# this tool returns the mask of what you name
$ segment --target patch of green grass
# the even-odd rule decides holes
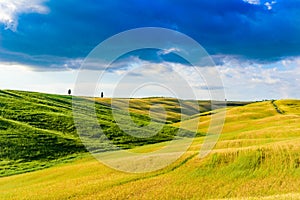
[[[87,147],[89,151],[99,152],[104,151],[111,150],[116,148],[104,141],[106,136],[115,146],[127,149],[139,146],[167,141],[174,139],[179,129],[167,123],[162,123],[159,117],[150,119],[150,115],[137,111],[140,107],[128,113],[121,109],[116,109],[117,114],[122,121],[118,124],[114,119],[111,107],[99,102],[93,103],[91,99],[79,98],[79,105],[82,106],[83,113],[79,114],[79,120],[83,122],[85,132],[78,135],[74,119],[72,107],[72,96],[46,94],[33,92],[6,90],[0,90],[0,161],[11,161],[6,164],[6,168],[10,173],[2,173],[4,168],[0,168],[0,176],[7,174],[19,173],[23,168],[25,169],[27,165],[31,161],[38,166],[33,169],[44,168],[44,162],[56,160],[70,155],[83,153],[87,151],[81,140],[92,144]],[[154,99],[149,100],[145,99],[139,99],[136,106],[144,106],[143,110],[147,110],[149,105],[160,100]],[[90,112],[91,109],[96,109],[97,127],[93,122],[93,117]],[[181,137],[191,137],[193,133],[187,130],[182,130]],[[177,100],[173,99],[166,102],[170,108],[175,105]],[[128,124],[128,121],[133,121],[135,126]],[[151,122],[153,126],[148,126]],[[101,126],[102,131],[98,131]],[[121,122],[122,128],[119,127]],[[97,144],[94,146],[95,140]],[[7,169],[11,166],[11,170]],[[24,167],[21,166],[24,162]],[[138,135],[141,137],[134,137]]]
[[[70,154],[65,156],[61,156],[54,159],[41,159],[27,160],[21,159],[17,160],[11,159],[1,159],[0,164],[0,177],[3,177],[8,176],[30,172],[47,168],[55,166],[59,164],[62,164],[72,162],[86,156],[85,154],[80,153],[73,153],[75,154]]]

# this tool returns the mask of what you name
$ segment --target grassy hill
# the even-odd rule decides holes
[[[118,109],[122,109],[127,108],[129,103],[129,112],[135,113],[143,115],[148,115],[150,107],[152,110],[150,111],[154,112],[154,117],[157,119],[163,119],[166,117],[159,111],[162,111],[158,109],[161,105],[165,109],[167,117],[166,118],[166,123],[172,124],[189,118],[194,115],[199,115],[199,112],[203,114],[212,111],[212,106],[211,101],[207,101],[203,100],[199,101],[191,100],[180,100],[173,98],[152,97],[150,98],[144,98],[122,99],[114,99],[113,104],[111,98],[97,98],[91,99],[103,105],[112,106]],[[253,102],[239,102],[227,102],[227,106],[228,108],[246,105]],[[214,102],[214,110],[224,106],[223,102],[217,103],[219,102]]]
[[[53,165],[59,162],[73,158],[76,154],[86,151],[78,138],[72,119],[71,106],[71,98],[66,96],[49,95],[16,91],[5,91],[1,90],[0,93],[0,176],[2,176],[29,171]]]
[[[198,153],[203,143],[204,137],[197,137],[186,153],[177,161],[164,169],[150,173],[134,174],[126,173],[114,170],[98,162],[91,156],[84,154],[75,132],[70,131],[72,126],[67,129],[63,126],[51,128],[50,124],[43,129],[36,124],[31,124],[33,121],[9,117],[2,111],[1,118],[1,137],[10,134],[7,128],[11,123],[22,124],[19,131],[33,129],[38,132],[31,132],[32,136],[40,134],[44,137],[54,135],[58,140],[45,140],[56,146],[58,141],[64,144],[69,151],[64,155],[65,150],[55,149],[50,160],[62,159],[67,156],[75,158],[79,155],[85,157],[72,162],[64,163],[67,159],[56,162],[54,167],[29,173],[0,178],[0,199],[150,199],[300,199],[300,100],[275,100],[269,101],[242,104],[238,103],[228,107],[224,128],[219,140],[211,153],[203,159],[199,158]],[[207,109],[203,113],[185,117],[184,121],[178,122],[176,115],[172,107],[174,99],[159,99],[162,104],[170,105],[170,115],[167,126],[177,128],[181,124],[183,128],[194,131],[190,124],[199,121],[200,125],[197,131],[204,134],[207,130],[212,117],[222,110],[211,111]],[[14,113],[25,113],[15,106],[17,103],[7,104],[13,101],[9,95],[18,95],[31,101],[45,101],[49,104],[41,103],[39,109],[43,110],[56,108],[49,99],[53,99],[70,102],[70,97],[44,94],[13,91],[2,91],[1,98],[8,99],[6,104],[1,101],[1,107],[10,110]],[[133,105],[130,109],[135,120],[142,120],[138,123],[148,123],[147,106],[157,99],[132,99]],[[130,144],[128,148],[135,147],[130,151],[137,152],[150,152],[163,147],[168,141],[158,140],[153,144],[148,144],[149,142]],[[108,112],[98,120],[109,119],[110,109],[106,110],[110,99],[97,99],[102,112]],[[70,104],[58,103],[54,105],[60,105],[64,110],[60,113],[66,115],[71,111]],[[36,167],[38,162],[42,162],[40,157],[33,157],[27,162]],[[14,165],[5,165],[5,162],[11,162],[14,158],[1,163],[11,169],[18,161],[13,161]],[[34,112],[38,112],[38,107],[35,103]],[[119,143],[117,139],[115,144],[126,145],[126,143]],[[46,112],[60,114],[55,112],[50,109]],[[29,107],[32,103],[23,103]],[[159,123],[159,116],[156,123]],[[7,143],[7,139],[2,144]]]
[[[127,198],[132,199],[280,199],[300,199],[300,113],[300,100],[279,100],[253,103],[240,107],[228,108],[225,125],[219,141],[213,151],[204,160],[197,157],[203,141],[203,137],[197,137],[186,153],[177,161],[164,169],[150,173],[136,174],[126,173],[114,170],[100,163],[93,158],[89,157],[70,163],[39,171],[0,179],[1,199],[123,199]],[[137,152],[145,152],[152,151],[165,145],[165,142],[141,146],[131,150]],[[210,119],[210,115],[200,116],[201,131],[205,130]],[[199,120],[196,115],[191,120]],[[189,124],[187,120],[181,123]],[[48,191],[55,191],[54,194]]]
[[[73,119],[72,106],[72,97],[67,95],[58,95],[19,91],[5,90],[0,90],[0,176],[5,176],[34,170],[47,167],[76,158],[86,151],[78,135]],[[175,121],[180,121],[181,117],[180,113],[181,107],[176,99],[149,98],[147,99],[134,99],[130,100],[130,114],[128,117],[122,107],[122,99],[116,99],[119,103],[118,107],[114,108],[124,121],[123,126],[127,133],[119,128],[112,116],[112,110],[109,103],[112,99],[97,99],[95,104],[97,119],[105,135],[116,145],[123,148],[131,148],[138,146],[166,141],[173,139],[179,128],[170,125]],[[149,112],[150,106],[158,102],[166,108],[169,117],[166,122],[162,124],[159,111],[154,120],[154,126],[144,128],[142,133],[137,129],[148,125],[150,121]],[[89,124],[90,118],[89,114],[87,113],[80,116],[84,120],[85,126],[89,128],[86,135],[81,139],[94,140],[98,137],[100,137],[98,129]],[[131,132],[151,135],[156,125],[163,128],[155,135],[147,138],[137,138],[127,134]],[[196,108],[191,108],[191,101],[184,101],[185,107],[181,108],[186,111],[184,117],[194,113]],[[201,111],[210,111],[210,105],[208,101],[199,102]],[[100,147],[88,150],[103,151],[113,148],[105,143]],[[81,98],[80,100],[83,106],[90,105],[93,99],[87,98]],[[133,120],[137,126],[133,127],[125,123],[130,120]],[[188,130],[183,133],[187,136],[191,134]]]

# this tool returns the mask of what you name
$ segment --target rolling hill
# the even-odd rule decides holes
[[[63,160],[55,162],[51,168],[28,173],[0,178],[0,199],[131,199],[300,199],[300,100],[274,100],[268,101],[239,104],[234,104],[226,109],[226,118],[223,131],[215,147],[207,157],[201,159],[198,155],[205,137],[196,137],[190,147],[184,155],[174,163],[161,170],[148,173],[126,173],[112,169],[100,163],[94,158],[84,153],[77,136],[70,129],[64,130],[64,126],[52,128],[47,124],[47,128],[41,130],[40,124],[31,124],[22,119],[9,117],[2,112],[1,117],[1,135],[9,135],[7,127],[12,123],[21,130],[33,129],[41,132],[42,136],[49,134],[54,135],[69,151],[57,149],[50,151],[55,152],[49,160],[55,161],[58,157]],[[199,114],[187,116],[180,123],[172,107],[172,99],[158,99],[161,104],[170,105],[170,115],[167,126],[176,128],[180,126],[188,131],[195,131],[189,124],[199,122],[198,133],[206,133],[212,116],[216,115],[223,110],[219,109],[212,111],[208,109]],[[1,102],[4,106],[13,101],[8,95],[16,95],[31,99],[30,101],[47,101],[48,105],[42,102],[39,109],[43,110],[57,107],[51,104],[51,98],[61,101],[70,101],[70,97],[44,94],[13,91],[1,91],[1,98],[8,99],[6,103]],[[157,99],[132,99],[134,105],[130,110],[137,123],[148,123],[147,107]],[[153,142],[130,144],[131,151],[139,153],[154,151],[168,144],[168,141],[158,140]],[[62,115],[71,112],[70,104],[52,102],[63,107]],[[106,108],[111,99],[97,99],[97,106]],[[37,166],[36,162],[42,162],[40,157],[33,157],[27,162]],[[13,103],[9,107],[12,113],[17,113]],[[12,168],[18,162],[14,159],[14,165],[7,164],[8,168]],[[73,162],[64,163],[67,159],[75,159]],[[56,143],[49,139],[49,143],[56,147]],[[30,131],[33,136],[41,133]],[[34,112],[39,112],[34,103]],[[116,144],[123,145],[127,143],[119,143],[116,139]],[[159,116],[156,123],[160,123]],[[120,105],[120,113],[123,112]],[[8,139],[1,144],[7,143]],[[2,166],[5,166],[4,160]],[[80,154],[82,158],[78,158]]]
[[[0,176],[5,176],[30,171],[47,167],[74,159],[87,151],[81,141],[82,139],[93,140],[100,136],[98,127],[93,127],[89,124],[90,118],[89,113],[85,113],[79,116],[84,120],[84,125],[89,128],[86,135],[79,138],[74,121],[72,106],[72,96],[66,95],[57,95],[32,92],[5,90],[0,90]],[[119,128],[112,116],[112,110],[109,103],[112,99],[97,99],[95,104],[97,119],[106,137],[113,141],[114,145],[124,148],[131,148],[138,146],[166,141],[173,139],[179,128],[170,125],[175,121],[180,121],[181,117],[180,112],[181,108],[176,99],[166,98],[150,98],[146,99],[131,99],[130,114],[128,117],[120,104],[118,108],[114,108],[124,121],[123,126],[127,132],[134,132],[140,134],[150,134],[157,131],[158,133],[152,137],[142,138],[137,138],[127,134]],[[162,122],[158,111],[154,122],[154,126],[146,127],[150,123],[149,110],[151,105],[158,102],[166,109],[169,117],[166,123]],[[91,151],[105,151],[113,148],[105,143],[99,147],[88,148]],[[88,98],[80,98],[80,102],[83,107],[89,105],[94,102],[94,99]],[[210,111],[210,106],[209,102],[199,102],[201,111]],[[191,101],[184,101],[186,111],[190,110],[194,113],[195,108],[191,108]],[[136,128],[126,124],[128,120],[133,120],[136,125]],[[187,136],[191,134],[188,130],[183,132]],[[155,130],[155,126],[162,127],[160,130]],[[122,103],[122,99],[115,99],[120,103]],[[141,133],[139,127],[145,127]],[[189,117],[186,113],[183,117]]]

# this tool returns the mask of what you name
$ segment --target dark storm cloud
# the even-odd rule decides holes
[[[123,1],[72,0],[56,1],[51,0],[45,4],[49,9],[48,14],[23,14],[19,16],[17,28],[15,32],[1,26],[1,45],[0,60],[5,61],[11,61],[49,68],[65,64],[68,59],[72,60],[85,57],[100,42],[113,35],[126,30],[134,28],[151,26],[168,28],[177,30],[195,39],[212,55],[230,55],[257,62],[269,62],[300,55],[300,0],[278,0],[276,2],[262,1],[258,4],[253,4],[240,0],[206,0],[190,1],[172,0],[150,1],[131,0]],[[177,56],[154,54],[141,54],[140,58],[156,62],[161,60],[180,62]],[[4,52],[18,52],[18,55],[14,56]]]

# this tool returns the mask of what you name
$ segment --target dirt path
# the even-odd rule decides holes
[[[277,113],[282,114],[284,114],[284,111],[280,110],[278,106],[276,105],[275,100],[272,100],[271,102],[275,109]]]

